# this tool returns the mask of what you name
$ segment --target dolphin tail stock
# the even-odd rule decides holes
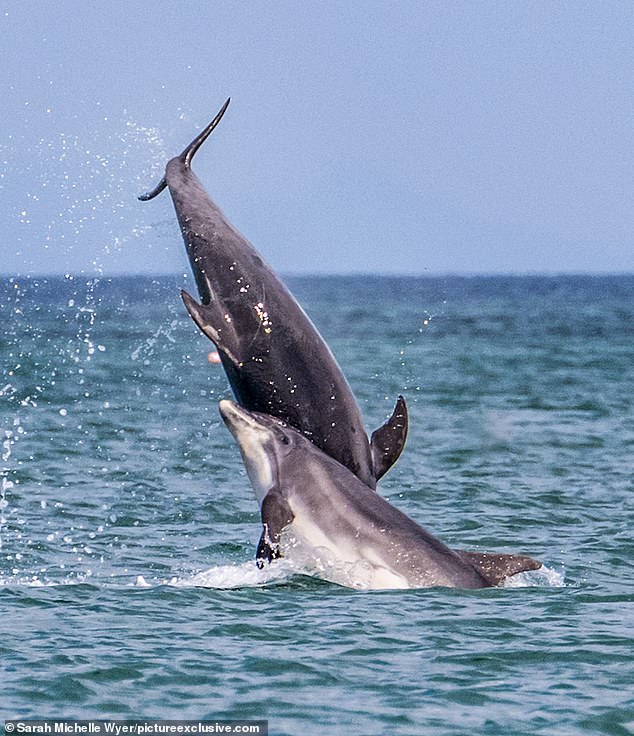
[[[183,151],[178,157],[187,167],[191,167],[191,161],[193,157],[202,144],[219,123],[223,116],[230,102],[230,98],[227,98],[221,109],[209,124]],[[156,187],[148,192],[138,196],[139,201],[148,201],[159,195],[167,186],[167,182],[166,177],[163,177]]]
[[[470,564],[493,586],[500,585],[506,578],[518,573],[542,568],[542,563],[526,555],[481,552],[454,550],[462,559]]]
[[[375,477],[378,480],[394,465],[401,453],[406,441],[408,430],[408,411],[404,397],[399,395],[392,415],[384,424],[373,432],[370,441],[372,460]]]

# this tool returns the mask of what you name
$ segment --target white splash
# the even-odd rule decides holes
[[[506,579],[501,587],[508,588],[541,587],[564,587],[565,571],[544,566],[537,570],[522,572],[512,576]]]
[[[278,560],[275,564],[266,566],[262,569],[258,568],[253,560],[238,564],[214,566],[208,570],[196,573],[189,576],[172,578],[167,584],[177,587],[201,587],[219,589],[226,589],[248,587],[259,587],[274,583],[288,581],[297,571],[294,566],[285,560]]]
[[[287,559],[280,559],[260,570],[251,559],[246,562],[215,566],[207,570],[173,577],[169,579],[153,579],[149,581],[142,575],[138,575],[133,582],[110,580],[104,583],[93,576],[92,571],[80,574],[71,574],[57,580],[37,575],[15,575],[7,577],[0,576],[0,587],[48,587],[77,585],[89,582],[102,588],[155,588],[165,586],[181,588],[238,589],[290,583],[294,577],[304,575],[319,578],[342,586],[359,590],[371,589],[360,575],[357,566],[336,569],[313,565],[312,569]],[[548,587],[565,587],[564,571],[544,567],[539,570],[520,573],[509,578],[501,588]]]
[[[370,590],[374,588],[370,574],[363,565],[337,564],[323,558],[308,558],[300,554],[291,558],[285,557],[259,570],[252,559],[242,563],[215,566],[207,570],[149,584],[142,575],[138,576],[134,584],[137,587],[152,587],[156,585],[167,585],[177,587],[199,587],[215,589],[232,589],[250,587],[262,587],[271,584],[290,582],[294,576],[302,575],[318,578],[341,586],[359,590]],[[538,570],[519,573],[507,579],[501,587],[508,588],[543,587],[565,587],[564,571],[545,567]],[[393,589],[400,589],[408,587],[407,585],[395,585]],[[385,590],[391,586],[382,586]]]

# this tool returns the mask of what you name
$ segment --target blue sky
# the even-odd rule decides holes
[[[634,5],[630,2],[261,2],[168,1],[103,3],[69,0],[53,3],[0,1],[1,46],[0,191],[2,258],[0,273],[162,273],[188,270],[169,195],[141,204],[135,196],[157,183],[167,159],[180,151],[230,95],[233,101],[222,123],[198,155],[193,166],[212,197],[277,270],[287,273],[541,273],[634,271],[633,233]]]

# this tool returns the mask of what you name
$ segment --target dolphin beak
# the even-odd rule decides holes
[[[240,450],[245,467],[256,496],[261,505],[273,483],[275,460],[275,454],[270,444],[272,433],[270,428],[266,426],[266,422],[260,421],[257,414],[252,413],[230,400],[220,400],[219,405],[220,413],[227,427],[232,434]]]
[[[251,414],[251,413],[234,402],[228,399],[224,399],[219,402],[219,409],[221,416],[227,427],[237,440],[239,435],[246,429],[255,429],[261,426]]]

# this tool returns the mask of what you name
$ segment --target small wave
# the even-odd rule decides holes
[[[0,576],[0,588],[15,588],[30,587],[45,588],[59,586],[76,585],[80,585],[88,583],[95,585],[96,581],[89,574],[75,575],[72,574],[58,580],[46,578],[42,578],[37,575],[23,576],[15,575],[4,577]]]
[[[217,589],[227,589],[249,587],[261,587],[272,583],[285,582],[297,573],[296,569],[285,561],[281,560],[260,570],[252,560],[239,564],[219,565],[203,571],[190,575],[174,577],[159,584],[177,587],[201,587]],[[136,587],[154,587],[142,576],[138,576],[135,582]]]
[[[43,581],[36,577],[29,578],[9,577],[8,578],[0,577],[0,588],[9,587],[49,587],[55,585],[55,583],[48,581]]]
[[[563,569],[559,570],[542,566],[541,569],[521,572],[506,579],[501,587],[508,588],[541,587],[565,587],[565,573]]]

